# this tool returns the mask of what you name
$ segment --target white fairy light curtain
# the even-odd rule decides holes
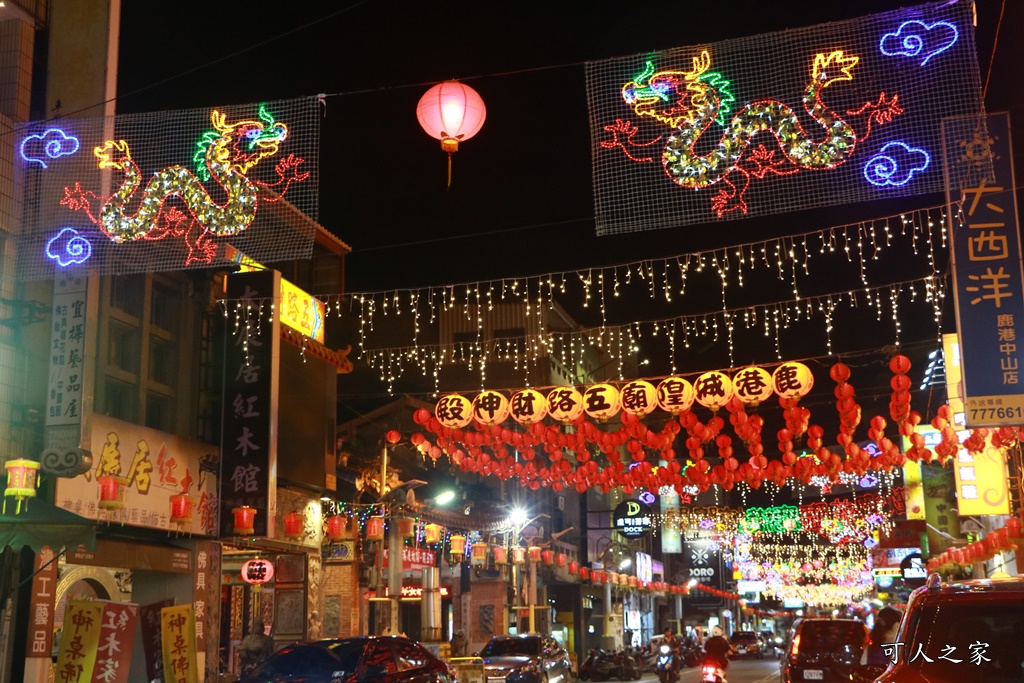
[[[847,21],[587,63],[586,74],[590,116],[597,234],[604,235],[787,212],[821,206],[937,192],[943,190],[941,119],[983,113],[971,2],[944,2],[912,7]],[[992,172],[990,164],[963,170],[978,177],[955,179],[954,186],[972,186]]]
[[[667,342],[670,372],[678,372],[685,349],[706,339],[726,341],[729,365],[734,365],[734,340],[743,333],[774,339],[774,346],[757,343],[781,361],[785,356],[781,334],[803,323],[821,326],[826,353],[833,353],[833,329],[843,332],[839,317],[844,310],[861,309],[889,327],[894,342],[900,343],[903,312],[916,310],[938,324],[942,313],[948,257],[948,238],[945,206],[935,206],[854,223],[704,251],[577,270],[430,287],[350,294],[347,302],[324,298],[326,315],[358,315],[359,353],[390,388],[407,373],[434,378],[436,388],[441,370],[457,364],[479,373],[481,386],[486,384],[488,364],[513,362],[528,383],[530,360],[549,355],[570,368],[593,347],[601,348],[613,360],[620,375],[642,338],[659,337]],[[533,322],[526,338],[487,338],[486,316],[500,305],[519,307]],[[601,324],[567,334],[546,329],[542,313],[558,306],[593,311]],[[432,333],[445,315],[460,315],[475,331],[475,341],[442,343]],[[637,321],[635,308],[644,301],[672,314]],[[225,313],[255,302],[225,300]],[[750,302],[746,297],[755,292],[760,298],[773,290],[780,298]],[[840,281],[860,284],[845,290],[822,290]],[[683,303],[693,303],[698,312],[675,313]],[[272,314],[274,301],[259,302],[261,311]],[[893,283],[893,275],[914,276]],[[404,345],[399,333],[408,333]]]
[[[310,257],[318,208],[319,113],[316,97],[280,101],[139,114],[29,122],[8,137],[23,171],[24,215],[16,243],[16,268],[9,275],[21,280],[49,279],[58,274],[95,275],[205,268],[233,263],[240,253],[260,263]]]

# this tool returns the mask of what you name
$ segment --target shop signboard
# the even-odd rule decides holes
[[[638,538],[646,536],[653,527],[654,514],[649,506],[637,500],[625,500],[616,507],[613,513],[612,523],[616,531],[628,538]]]
[[[145,655],[146,662],[147,680],[151,681],[158,680],[163,680],[163,666],[161,628],[161,610],[165,607],[170,607],[174,605],[173,598],[140,607],[141,628],[143,648]]]
[[[255,509],[252,531],[245,536],[273,538],[277,479],[270,474],[277,470],[277,440],[280,345],[280,317],[273,314],[270,304],[279,290],[280,272],[269,270],[234,274],[228,278],[227,298],[236,304],[236,311],[229,310],[228,329],[225,338],[225,401],[223,422],[220,477],[220,537],[236,537],[233,509],[247,506]]]
[[[721,591],[724,587],[725,575],[726,570],[720,549],[717,543],[707,540],[689,540],[684,542],[683,562],[685,577],[685,582],[693,581]],[[692,590],[689,595],[688,602],[692,605],[700,607],[714,607],[722,605],[722,598],[699,590]]]
[[[944,163],[948,178],[962,177],[956,170],[968,165],[991,163],[993,176],[973,187],[946,186],[950,228],[957,329],[959,333],[960,354],[966,426],[970,428],[1016,426],[1024,422],[1024,384],[1021,380],[1021,363],[1024,347],[1016,342],[1016,327],[1024,324],[1024,285],[1009,114],[1003,113],[943,120]]]
[[[91,683],[95,668],[100,644],[104,603],[96,600],[69,600],[65,609],[64,621],[55,671],[56,679],[64,683]]]
[[[55,280],[52,309],[49,356],[49,379],[44,436],[45,447],[65,451],[78,447],[81,434],[83,385],[85,377],[85,339],[86,331],[88,278],[59,277]]]
[[[30,658],[45,658],[48,664],[52,654],[54,614],[58,579],[58,562],[51,548],[45,545],[35,557],[34,572],[32,577],[31,596],[31,613],[26,656]]]
[[[663,523],[660,530],[662,554],[677,554],[682,552],[682,536],[681,531],[676,525],[672,525],[668,521],[671,516],[680,509],[680,497],[673,487],[662,487],[660,494],[660,504]]]
[[[436,555],[434,551],[424,548],[420,548],[404,547],[402,551],[402,567],[403,571],[419,571],[437,566],[436,561]],[[383,549],[383,567],[388,569],[389,563],[389,559],[388,549]]]
[[[216,497],[217,493],[216,448],[206,444],[99,414],[91,414],[89,420],[89,434],[88,449],[95,455],[91,470],[73,478],[57,477],[55,502],[58,506],[87,518],[134,526],[206,536],[216,534]],[[122,506],[104,509],[100,507],[98,477],[115,476],[123,493]],[[181,525],[170,520],[170,496],[183,493],[193,497],[193,515],[190,522]]]
[[[222,550],[221,544],[207,540],[196,541],[195,552],[195,568],[193,576],[193,603],[197,657],[199,669],[206,672],[205,680],[215,680],[218,673],[219,657],[219,638],[221,591],[220,583]]]
[[[128,683],[138,614],[138,604],[110,601],[101,601],[103,605],[97,658],[90,683]]]
[[[992,446],[990,436],[986,436],[983,451],[973,454],[961,447],[953,461],[953,472],[956,489],[956,505],[960,517],[980,515],[1009,515],[1009,496],[1006,457],[1003,451]],[[933,428],[919,426],[915,429],[924,437],[926,447],[933,448],[941,441],[941,433]],[[970,435],[966,429],[957,433],[962,444]]]
[[[192,604],[161,608],[161,630],[163,665],[166,680],[172,680],[176,683],[199,683],[198,665],[196,654],[194,613]]]

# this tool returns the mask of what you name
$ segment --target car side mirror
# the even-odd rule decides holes
[[[857,665],[851,671],[851,681],[854,683],[871,683],[884,673],[885,667],[874,665]]]
[[[385,666],[377,665],[371,665],[366,667],[360,676],[358,680],[367,682],[378,681],[387,676],[388,672]]]

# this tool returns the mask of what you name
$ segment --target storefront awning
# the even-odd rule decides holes
[[[9,504],[7,513],[0,514],[0,548],[9,546],[18,550],[26,545],[38,553],[44,545],[56,550],[64,546],[70,550],[75,549],[82,545],[90,549],[96,549],[96,522],[60,508],[42,499],[32,499],[23,504],[19,515],[12,512],[14,506]]]

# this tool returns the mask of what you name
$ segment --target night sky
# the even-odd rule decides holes
[[[905,3],[866,0],[860,2],[606,3],[391,3],[370,0],[332,3],[174,3],[173,9],[149,3],[123,3],[117,112],[126,113],[252,102],[327,94],[322,122],[320,223],[354,248],[346,260],[348,292],[479,281],[599,266],[710,249],[835,226],[943,203],[942,195],[919,196],[752,219],[604,237],[595,236],[590,144],[583,62],[806,26],[895,9]],[[455,78],[476,89],[488,106],[485,127],[454,156],[452,186],[446,190],[446,160],[437,143],[416,122],[416,102],[433,83]],[[1024,4],[1008,0],[986,99],[988,111],[1010,110],[1021,140],[1024,96],[1013,74],[1020,63]],[[976,40],[983,83],[988,73],[1001,0],[979,0]],[[879,348],[893,341],[889,329],[855,313],[844,335],[845,350]],[[904,343],[922,342],[920,353],[934,347],[935,325],[909,318]],[[646,300],[625,303],[620,321],[673,316]],[[688,292],[687,312],[714,311],[721,301],[717,288]],[[864,360],[876,374],[861,381],[883,394],[888,391],[883,352]],[[736,362],[772,362],[771,340],[754,339]],[[824,356],[822,338],[810,335],[787,348],[788,357]],[[694,349],[692,370],[724,367],[721,348]],[[757,295],[786,294],[785,283],[753,283]],[[583,325],[599,324],[593,312],[564,302]],[[667,372],[656,344],[648,350],[653,376]],[[826,290],[858,286],[837,274]],[[908,274],[894,273],[889,282],[920,276],[908,265]],[[814,370],[823,387],[827,382],[827,362]],[[952,331],[951,296],[944,326]],[[834,401],[827,385],[821,402]]]

